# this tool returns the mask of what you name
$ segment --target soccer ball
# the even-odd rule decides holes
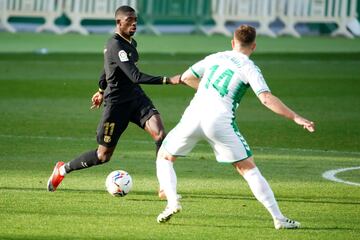
[[[105,184],[106,188],[106,189],[112,196],[121,197],[122,197],[128,194],[132,187],[132,179],[130,175],[126,171],[122,170],[117,170],[112,172],[107,176]]]

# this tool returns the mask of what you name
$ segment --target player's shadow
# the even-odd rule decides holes
[[[69,192],[88,193],[106,193],[106,190],[104,189],[76,189],[62,188],[56,191],[57,192]],[[32,191],[47,192],[47,190],[44,186],[44,188],[40,188],[24,187],[0,187],[0,190],[20,191]],[[157,193],[149,191],[131,191],[131,194],[134,195],[157,195]]]
[[[209,200],[214,199],[233,200],[256,200],[254,197],[250,196],[243,195],[221,194],[214,193],[208,194],[209,193],[203,194],[195,193],[197,194],[191,193],[185,193],[181,195],[184,197],[182,198],[189,200],[189,201],[199,199],[205,199]]]
[[[252,228],[257,229],[260,227],[253,225],[255,226],[244,225],[238,224],[240,225],[228,225],[230,224],[225,225],[209,224],[203,224],[195,223],[191,224],[183,223],[167,223],[166,225],[178,226],[187,227],[195,227],[212,228],[229,229],[237,229],[244,228],[248,229]],[[261,228],[271,228],[270,225],[268,226],[264,226]]]
[[[251,225],[240,225],[242,224],[236,225],[231,225],[225,224],[227,225],[211,224],[204,224],[194,223],[190,224],[184,223],[170,223],[172,222],[165,224],[168,225],[179,226],[192,227],[196,226],[197,227],[211,228],[230,229],[237,229],[241,228],[252,229],[257,229],[261,228],[266,229],[274,229],[274,232],[275,231],[274,227],[270,224],[263,224],[262,227],[259,227],[259,224]],[[305,227],[301,226],[301,228],[297,229],[293,229],[293,231],[303,231],[301,230],[310,231],[325,231],[323,230],[332,231],[339,231],[346,230],[350,231],[354,230],[353,228],[341,227]]]
[[[343,201],[343,199],[338,199],[334,198],[330,199],[328,198],[324,199],[318,198],[320,199],[309,198],[293,197],[295,198],[287,197],[277,197],[277,201],[280,202],[285,202],[306,203],[314,203],[327,204],[325,203],[332,204],[339,204],[360,205],[360,198],[359,200]],[[200,194],[196,193],[197,194],[189,193],[185,193],[181,195],[183,196],[183,198],[188,200],[191,201],[191,199],[214,199],[235,200],[250,200],[257,201],[254,197],[250,195],[228,194],[215,193],[207,194],[209,193],[204,194]]]
[[[202,193],[193,193],[181,192],[182,199],[190,202],[197,201],[203,199],[208,199],[239,200],[253,201],[257,201],[253,196],[247,195],[232,194],[212,193],[200,194]],[[356,205],[360,205],[360,200],[344,201],[341,199],[331,198],[333,199],[321,199],[294,197],[295,198],[287,197],[278,197],[276,201],[281,202],[309,203],[332,204]],[[157,193],[154,191],[131,191],[131,194],[128,195],[128,200],[133,201],[158,201]],[[107,194],[105,189],[76,189],[62,188],[57,191],[62,192],[83,193],[94,194]],[[46,188],[16,187],[8,187],[0,187],[0,190],[21,191],[32,191],[47,192]],[[140,199],[136,198],[136,196],[147,196],[151,198],[145,198]]]
[[[20,191],[33,191],[44,192],[48,192],[46,188],[45,187],[43,188],[21,187],[22,188],[16,187],[0,187],[0,190]],[[57,191],[61,192],[79,192],[98,193],[106,191],[97,189],[99,190],[78,189],[67,189],[65,188]]]
[[[301,226],[301,230],[302,229],[309,231],[325,231],[323,230],[332,231],[343,231],[341,230],[353,231],[354,229],[355,228],[339,227],[305,227]]]
[[[157,192],[151,191],[132,191],[130,192],[132,193],[127,196],[127,200],[132,201],[158,201],[159,199],[157,195]],[[105,189],[76,189],[62,188],[58,190],[57,189],[56,193],[64,192],[71,193],[92,194],[101,194],[108,195],[108,194]],[[46,188],[41,188],[21,187],[22,188],[16,187],[0,187],[0,190],[14,191],[33,192],[48,192]],[[146,196],[146,198],[140,198],[136,196]]]

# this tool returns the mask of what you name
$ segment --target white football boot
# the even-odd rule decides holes
[[[296,221],[286,218],[282,219],[274,219],[274,223],[275,229],[293,229],[300,228],[301,223]]]
[[[177,205],[170,207],[171,206],[167,206],[163,212],[158,215],[157,220],[158,223],[164,223],[170,220],[171,217],[175,214],[181,211],[182,209],[182,208],[180,204],[181,203],[177,203]]]

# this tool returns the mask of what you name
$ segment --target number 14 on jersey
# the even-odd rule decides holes
[[[227,69],[220,74],[217,78],[214,78],[214,75],[217,71],[219,67],[219,65],[215,65],[210,68],[210,73],[207,79],[207,81],[205,85],[205,88],[209,88],[209,85],[213,86],[219,93],[222,97],[223,97],[228,94],[228,90],[229,84],[235,72],[230,69]]]

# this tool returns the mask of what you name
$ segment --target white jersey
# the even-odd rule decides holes
[[[173,156],[182,156],[188,154],[199,140],[204,139],[210,144],[216,156],[217,161],[230,163],[249,158],[252,154],[246,140],[242,137],[235,121],[235,112],[243,95],[250,86],[257,95],[265,91],[270,91],[258,67],[245,55],[235,51],[226,51],[213,54],[198,62],[190,68],[192,72],[196,77],[201,79],[197,92],[190,104],[185,111],[181,120],[174,129],[170,131],[163,143],[163,147]]]
[[[244,54],[234,51],[226,51],[213,54],[198,62],[190,68],[193,73],[196,77],[201,79],[197,92],[191,104],[200,104],[202,107],[207,106],[215,111],[210,111],[211,113],[225,115],[228,117],[234,117],[235,112],[243,96],[248,88],[251,87],[255,93],[257,95],[265,91],[270,91],[259,68]]]

